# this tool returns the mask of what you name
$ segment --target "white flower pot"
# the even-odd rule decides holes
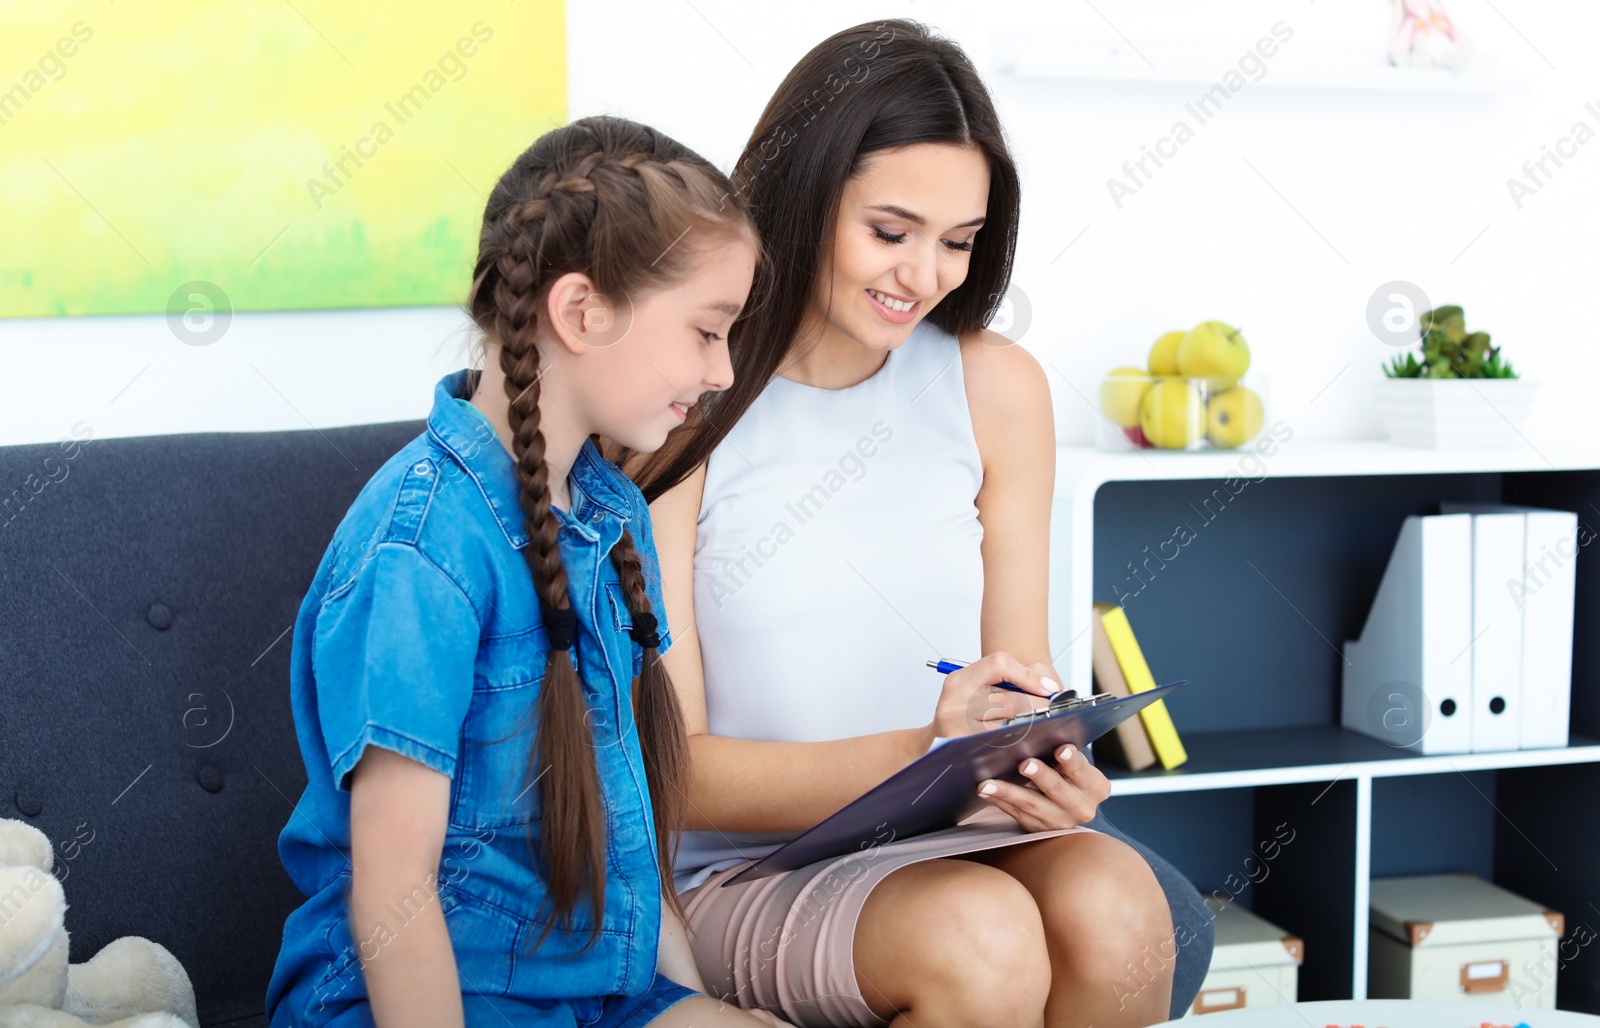
[[[1385,377],[1376,383],[1379,409],[1391,441],[1399,445],[1443,449],[1494,447],[1516,444],[1529,413],[1538,383],[1520,379],[1441,379]]]

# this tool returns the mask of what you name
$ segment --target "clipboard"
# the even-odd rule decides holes
[[[1183,679],[1136,694],[953,739],[928,752],[823,821],[721,883],[723,887],[800,868],[819,860],[860,852],[869,860],[872,847],[950,827],[990,804],[976,794],[977,783],[991,778],[1024,785],[1028,781],[1017,768],[1030,756],[1054,765],[1053,753],[1068,742],[1081,749],[1117,725],[1186,683]]]

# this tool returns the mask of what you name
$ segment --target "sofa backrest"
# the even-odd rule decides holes
[[[260,1015],[285,918],[302,899],[279,862],[275,843],[306,783],[292,722],[288,683],[293,621],[332,533],[360,489],[384,461],[424,429],[418,421],[310,431],[194,434],[0,447],[0,813],[39,827],[54,843],[55,874],[64,883],[72,962],[83,962],[116,937],[135,934],[160,942],[181,960],[193,981],[202,1025]]]

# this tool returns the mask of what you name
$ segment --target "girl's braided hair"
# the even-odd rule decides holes
[[[560,523],[552,513],[545,440],[540,430],[540,352],[535,344],[549,288],[563,273],[585,273],[607,297],[633,297],[683,278],[704,245],[675,245],[689,229],[708,230],[714,240],[732,235],[756,242],[750,216],[726,176],[697,154],[654,129],[617,117],[588,117],[551,131],[521,154],[497,184],[487,203],[467,311],[489,341],[498,344],[528,544],[524,550],[553,644],[571,621],[567,578],[557,540]],[[542,806],[541,843],[552,910],[535,950],[559,920],[569,934],[574,910],[587,884],[592,920],[585,952],[599,939],[607,871],[606,815],[583,686],[569,650],[552,644],[536,706],[537,732],[527,771],[527,785],[537,785]],[[683,821],[688,753],[683,716],[654,644],[655,617],[646,590],[642,561],[626,529],[611,553],[643,652],[642,672],[634,685],[635,714],[653,807],[664,899],[682,916],[672,882],[677,835]]]

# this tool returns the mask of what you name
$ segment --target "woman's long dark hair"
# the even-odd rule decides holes
[[[653,129],[620,118],[596,117],[579,120],[541,136],[502,176],[487,203],[467,311],[485,337],[478,344],[499,346],[527,543],[524,552],[543,609],[570,608],[540,424],[540,354],[536,344],[550,287],[563,273],[582,272],[607,296],[633,297],[680,279],[707,247],[732,236],[756,241],[748,215],[727,177],[694,152]],[[553,914],[532,947],[536,950],[557,922],[570,934],[574,909],[586,890],[594,920],[584,950],[596,943],[602,924],[607,863],[606,817],[591,725],[579,675],[568,650],[551,647],[536,706],[537,729],[527,768],[526,785],[537,785],[542,806],[541,852],[530,849],[536,866],[544,863]],[[635,691],[637,721],[656,827],[659,872],[670,887],[684,805],[688,755],[684,720],[668,676],[654,646],[646,648]],[[651,611],[640,555],[626,530],[610,553],[635,625]],[[664,901],[683,916],[674,889],[663,889]],[[702,229],[688,245],[675,245],[691,227]]]
[[[873,153],[921,143],[976,145],[987,157],[990,185],[984,229],[976,235],[966,279],[925,316],[929,322],[957,336],[986,326],[1009,284],[1021,204],[1019,178],[990,96],[970,60],[960,48],[913,21],[891,20],[856,26],[828,38],[805,55],[777,88],[750,137],[732,175],[736,193],[749,205],[768,258],[756,271],[748,311],[732,328],[728,342],[736,378],[730,390],[705,397],[655,454],[624,457],[647,500],[652,500],[684,479],[704,461],[792,354],[814,290],[831,278],[827,260],[844,185]]]

